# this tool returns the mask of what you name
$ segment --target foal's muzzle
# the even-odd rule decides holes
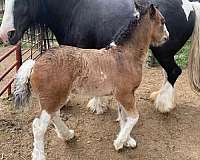
[[[164,32],[163,41],[165,41],[169,40],[169,33],[167,29],[166,25],[164,25]]]

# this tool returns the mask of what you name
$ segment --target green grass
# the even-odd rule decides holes
[[[188,58],[190,50],[191,44],[191,40],[188,40],[186,43],[178,53],[176,54],[175,59],[178,65],[182,68],[186,68],[188,63]]]
[[[0,41],[0,47],[3,47],[3,43],[4,42]]]
[[[187,67],[188,62],[188,58],[190,50],[191,44],[191,40],[188,40],[184,46],[182,48],[175,56],[175,60],[178,65],[179,66],[183,69]],[[151,64],[151,58],[152,54],[150,50],[149,51],[147,59],[147,63],[146,61],[147,64]],[[157,64],[158,64],[157,60],[156,63]]]
[[[3,67],[3,64],[0,64],[0,69],[4,68]]]
[[[26,49],[33,47],[32,46],[30,43],[27,43],[23,44],[22,42],[22,47]]]

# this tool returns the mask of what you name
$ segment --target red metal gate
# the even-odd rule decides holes
[[[0,82],[5,78],[7,74],[11,72],[14,69],[12,68],[16,68],[16,72],[19,69],[22,63],[21,50],[21,45],[20,43],[18,44],[13,47],[7,52],[3,54],[0,58],[0,63],[4,60],[10,55],[12,54],[16,54],[16,61],[12,64],[11,65],[7,70],[3,72],[4,73],[0,75]],[[11,93],[11,86],[14,81],[14,76],[13,78],[9,80],[9,81],[0,91],[0,97],[7,89],[8,91],[8,95],[12,94]]]

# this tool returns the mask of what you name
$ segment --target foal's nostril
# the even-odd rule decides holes
[[[167,36],[166,36],[164,37],[164,41],[166,41],[170,38]]]
[[[137,20],[139,20],[139,14],[137,14],[136,17]]]
[[[139,20],[140,18],[140,14],[141,13],[137,12],[133,14],[135,15],[133,16],[137,19],[135,20]]]
[[[9,31],[7,34],[9,38],[13,37],[13,36],[15,33],[15,31]]]

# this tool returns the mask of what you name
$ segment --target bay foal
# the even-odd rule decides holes
[[[132,147],[136,147],[136,142],[130,135],[132,129],[138,121],[139,115],[138,111],[135,105],[135,91],[141,83],[142,75],[142,67],[150,44],[155,45],[159,45],[163,43],[167,40],[169,35],[165,25],[165,20],[159,11],[152,5],[141,11],[141,18],[137,22],[133,21],[130,21],[129,25],[122,27],[116,35],[112,44],[113,48],[97,50],[93,49],[82,49],[68,46],[52,49],[43,55],[37,62],[30,60],[24,63],[21,67],[16,77],[16,82],[14,94],[16,105],[22,105],[27,101],[30,94],[30,89],[37,95],[41,106],[41,113],[39,118],[35,118],[32,125],[34,138],[34,147],[32,155],[34,160],[41,160],[45,159],[44,148],[44,136],[51,119],[55,126],[58,136],[63,139],[68,140],[74,137],[74,131],[68,128],[60,118],[59,111],[65,102],[70,92],[92,96],[100,96],[113,95],[120,105],[120,131],[114,143],[114,146],[116,150],[123,148],[123,146]]]

